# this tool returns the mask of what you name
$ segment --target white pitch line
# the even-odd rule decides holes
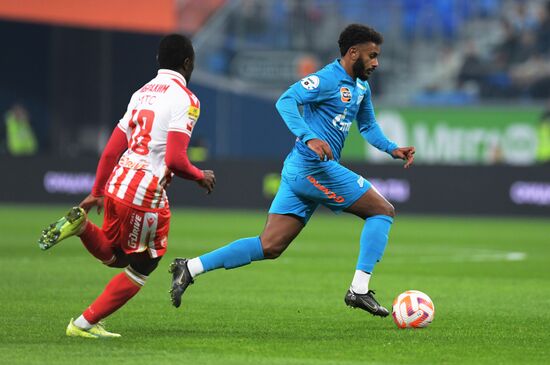
[[[405,262],[412,263],[433,263],[456,262],[487,262],[510,261],[523,261],[527,259],[527,254],[523,252],[504,252],[494,251],[490,252],[484,251],[480,253],[460,254],[434,255],[425,256],[412,254],[405,257],[401,256],[393,257],[387,257],[383,259],[384,262],[389,264],[396,263],[400,264]]]

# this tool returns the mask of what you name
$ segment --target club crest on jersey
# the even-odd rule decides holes
[[[342,87],[340,88],[341,100],[342,102],[346,103],[350,102],[352,97],[351,92],[348,87]]]
[[[306,77],[301,80],[301,85],[307,90],[312,90],[316,89],[319,85],[320,81],[318,76],[314,75],[311,75]]]

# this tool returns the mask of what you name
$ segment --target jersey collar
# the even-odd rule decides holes
[[[182,82],[185,87],[186,85],[186,81],[184,77],[178,72],[172,70],[166,69],[159,69],[158,72],[159,77],[161,75],[172,77],[178,79],[178,81]]]

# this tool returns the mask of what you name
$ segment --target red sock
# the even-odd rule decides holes
[[[110,281],[101,295],[84,311],[83,316],[89,323],[94,324],[113,313],[121,307],[139,291],[142,285],[141,285],[131,280],[124,272],[117,275]],[[147,277],[141,277],[145,280]]]
[[[107,238],[102,230],[90,221],[88,221],[84,231],[80,236],[81,241],[87,250],[95,257],[107,265],[115,260],[115,256]]]

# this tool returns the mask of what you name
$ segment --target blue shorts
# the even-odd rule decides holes
[[[359,175],[334,161],[328,161],[311,166],[299,167],[286,162],[282,172],[280,187],[271,205],[269,213],[280,214],[292,214],[302,218],[306,224],[319,204],[326,206],[334,212],[339,213],[354,203],[371,187],[371,183]]]

